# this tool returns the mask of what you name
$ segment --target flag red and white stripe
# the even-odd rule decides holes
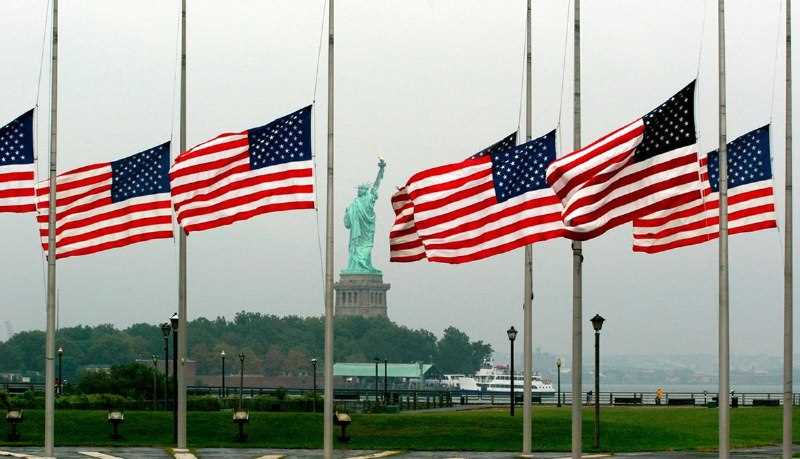
[[[407,192],[405,187],[400,187],[391,197],[392,206],[395,214],[395,220],[390,232],[390,261],[395,262],[409,262],[425,259],[425,250],[421,240],[417,232],[414,220],[413,204]]]
[[[34,164],[13,164],[5,166],[0,165],[0,213],[23,213],[32,212],[36,210],[34,191]]]

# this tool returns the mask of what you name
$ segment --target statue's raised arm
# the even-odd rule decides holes
[[[380,156],[378,164],[379,170],[377,176],[371,188],[371,192],[376,195],[383,177],[384,175],[384,170],[386,166],[385,160]]]

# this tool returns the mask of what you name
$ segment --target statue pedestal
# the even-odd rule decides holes
[[[350,274],[342,272],[339,281],[334,284],[335,298],[335,316],[387,317],[387,304],[386,293],[390,288],[390,284],[382,282],[382,274]]]

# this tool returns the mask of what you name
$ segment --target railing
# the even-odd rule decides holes
[[[416,409],[458,405],[508,405],[510,398],[508,393],[497,392],[467,393],[458,390],[436,389],[411,389],[389,388],[386,396],[382,384],[377,392],[370,388],[336,388],[334,394],[337,402],[376,402],[383,403],[385,397],[389,398],[390,404],[399,405],[401,409]],[[716,403],[717,392],[664,392],[661,398],[654,392],[641,392],[619,391],[617,392],[600,392],[600,405],[615,406],[708,406]],[[749,393],[733,393],[738,406],[778,406],[782,404],[783,394],[772,392],[753,392]],[[274,395],[281,390],[291,396],[311,395],[312,389],[307,388],[245,387],[243,391],[243,397],[252,397],[262,395]],[[558,397],[556,393],[548,394],[539,394],[533,393],[532,402],[537,405],[558,405]],[[221,386],[189,386],[189,393],[196,395],[202,394],[221,395]],[[594,404],[594,395],[592,391],[586,391],[581,394],[581,403],[587,405]],[[561,404],[572,405],[572,392],[561,392]],[[239,387],[226,387],[227,396],[239,395]],[[800,393],[793,393],[793,404],[800,406]],[[522,402],[522,394],[516,393],[517,404]],[[319,386],[316,393],[321,397],[323,389]]]
[[[510,398],[508,393],[497,392],[467,393],[457,390],[431,388],[417,389],[395,388],[390,387],[387,391],[380,385],[377,392],[372,388],[336,388],[334,392],[335,403],[343,408],[366,410],[376,406],[391,406],[401,410],[431,409],[461,405],[508,405]],[[667,407],[688,406],[704,407],[717,405],[717,392],[665,392],[660,399],[655,392],[641,392],[619,391],[617,392],[600,392],[599,397],[600,404],[607,406],[663,406]],[[735,406],[780,406],[783,402],[783,394],[774,392],[754,392],[740,393],[736,392],[733,396]],[[250,387],[243,387],[242,396],[246,398],[270,395],[274,396],[283,393],[291,397],[311,395],[313,390],[308,388]],[[12,394],[20,394],[28,391],[43,392],[45,388],[43,383],[0,383],[0,390]],[[203,395],[222,396],[221,386],[187,386],[189,395]],[[558,397],[556,393],[549,394],[533,394],[532,401],[535,405],[558,405]],[[595,395],[590,391],[581,393],[581,403],[585,405],[593,404]],[[560,392],[561,404],[572,405],[572,392]],[[238,397],[240,390],[238,386],[226,386],[227,397]],[[800,393],[794,393],[792,397],[793,405],[800,406]],[[522,404],[522,393],[516,393],[517,404]],[[317,387],[317,395],[321,397],[323,393],[323,387]]]
[[[665,392],[660,399],[655,392],[601,392],[599,396],[600,405],[615,406],[710,406],[717,404],[717,392]],[[783,393],[733,393],[732,398],[732,404],[736,406],[782,406]],[[456,403],[467,405],[471,404],[508,405],[510,398],[509,394],[495,393],[496,394],[483,393],[481,394],[467,394],[461,395]],[[534,394],[531,401],[537,405],[558,405],[558,394]],[[585,405],[594,404],[594,392],[588,391],[581,394],[581,403]],[[561,392],[561,405],[572,405],[572,392]],[[800,405],[800,393],[794,393],[791,398],[794,406]],[[522,393],[516,393],[516,401],[519,405],[522,400]]]

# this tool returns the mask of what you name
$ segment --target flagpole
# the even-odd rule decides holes
[[[582,300],[582,242],[573,240],[572,244],[573,260],[573,312],[572,335],[572,363],[571,376],[572,398],[572,458],[580,459],[582,452]],[[581,148],[581,106],[580,69],[580,0],[575,0],[574,9],[574,76],[573,149]]]
[[[532,449],[532,418],[531,393],[533,360],[532,349],[532,341],[533,333],[532,324],[533,274],[533,248],[530,244],[525,246],[524,253],[525,258],[524,287],[524,363],[523,406],[523,454],[530,454]],[[532,0],[527,0],[526,47],[526,141],[530,141],[532,137]]]
[[[719,95],[719,395],[719,459],[727,459],[729,455],[729,433],[730,425],[729,372],[730,368],[729,355],[729,295],[728,246],[728,174],[726,128],[725,29],[724,0],[718,0],[718,43],[719,81],[718,85]]]
[[[184,450],[187,446],[187,427],[186,368],[188,324],[187,315],[187,242],[186,233],[179,228],[179,286],[178,297],[179,301],[178,350],[178,358],[179,370],[177,374],[177,392],[178,424],[177,447]],[[180,152],[186,151],[186,5],[186,0],[181,0],[181,51],[180,116]]]
[[[333,341],[334,325],[333,282],[334,256],[333,252],[334,232],[334,90],[334,0],[329,0],[328,86],[327,119],[327,179],[326,202],[326,233],[325,256],[325,301],[324,366],[324,459],[333,459],[333,398],[334,394],[333,381]]]
[[[51,75],[50,149],[49,166],[48,232],[47,281],[46,363],[45,370],[45,456],[54,457],[55,364],[55,326],[56,304],[56,237],[55,233],[56,205],[57,153],[57,121],[58,93],[57,89],[58,71],[57,61],[58,55],[58,0],[53,0],[52,56]]]
[[[793,238],[792,153],[792,85],[791,32],[791,0],[786,0],[786,74],[785,153],[785,195],[784,292],[784,370],[783,379],[784,383],[783,406],[783,459],[790,459],[793,454],[793,427],[792,423],[793,409]]]

